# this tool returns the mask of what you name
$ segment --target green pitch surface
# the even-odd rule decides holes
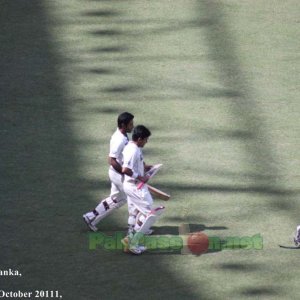
[[[299,221],[300,104],[299,96],[299,1],[219,1],[215,0],[105,1],[96,0],[32,1],[2,0],[1,5],[0,61],[1,69],[1,139],[0,282],[0,293],[47,291],[49,296],[60,296],[64,299],[299,299],[299,264],[300,250],[284,249],[277,245],[292,246],[293,233]],[[178,234],[180,224],[189,224],[192,231],[203,231],[207,236],[221,238],[262,236],[264,249],[221,249],[198,256],[167,253],[146,253],[139,257],[98,247],[94,250],[89,249],[89,234],[81,216],[109,194],[107,157],[110,137],[115,129],[117,114],[127,110],[134,114],[136,124],[142,123],[151,129],[152,135],[144,150],[145,161],[149,163],[163,163],[164,167],[151,183],[173,196],[169,202],[156,201],[157,205],[166,204],[166,211],[156,224],[156,234]],[[125,233],[127,221],[127,207],[123,207],[99,224],[100,232],[110,235],[117,231]],[[4,270],[17,270],[23,276],[4,276]]]

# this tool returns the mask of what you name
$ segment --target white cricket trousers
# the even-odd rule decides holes
[[[113,169],[111,168],[109,168],[109,176],[111,183],[111,195],[115,194],[119,192],[120,194],[118,198],[121,201],[126,200],[126,195],[124,191],[123,184],[123,180],[124,176]]]
[[[146,184],[141,189],[137,189],[136,183],[133,181],[124,181],[123,188],[124,186],[124,192],[126,193],[127,197],[129,215],[135,214],[134,211],[136,209],[146,215],[150,212],[152,208],[153,200],[151,195]]]

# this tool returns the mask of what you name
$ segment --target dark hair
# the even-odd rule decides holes
[[[126,112],[121,113],[118,117],[117,124],[118,122],[118,128],[122,128],[123,125],[127,126],[128,125],[130,121],[134,119],[134,115],[131,115],[133,114]]]
[[[151,137],[151,133],[149,129],[142,125],[137,125],[133,130],[132,139],[133,141],[137,141],[139,138],[144,139],[149,137],[150,135]]]

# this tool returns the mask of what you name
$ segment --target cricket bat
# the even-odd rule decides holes
[[[148,170],[145,174],[145,176],[148,176],[149,178],[149,179],[153,177],[158,171],[162,166],[164,164],[157,164],[153,166],[152,167],[149,171]],[[141,182],[137,185],[137,189],[141,189],[145,183],[146,182]]]
[[[168,194],[148,184],[147,185],[147,186],[151,194],[162,200],[167,201],[169,200],[171,196]]]

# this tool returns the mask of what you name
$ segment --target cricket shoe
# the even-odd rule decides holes
[[[294,242],[297,247],[300,247],[300,225],[298,225],[296,231],[295,237],[294,238]]]
[[[92,222],[87,215],[88,214],[84,214],[83,217],[83,219],[86,224],[92,231],[97,232],[98,230],[98,229],[94,224],[93,226]]]
[[[141,245],[130,245],[128,249],[132,254],[139,255],[146,251],[148,249],[145,246]]]
[[[128,253],[132,253],[136,255],[139,255],[146,251],[148,249],[144,246],[140,245],[130,245],[129,242],[129,237],[127,236],[121,240],[121,244],[122,243],[124,247],[123,248],[123,252]]]

